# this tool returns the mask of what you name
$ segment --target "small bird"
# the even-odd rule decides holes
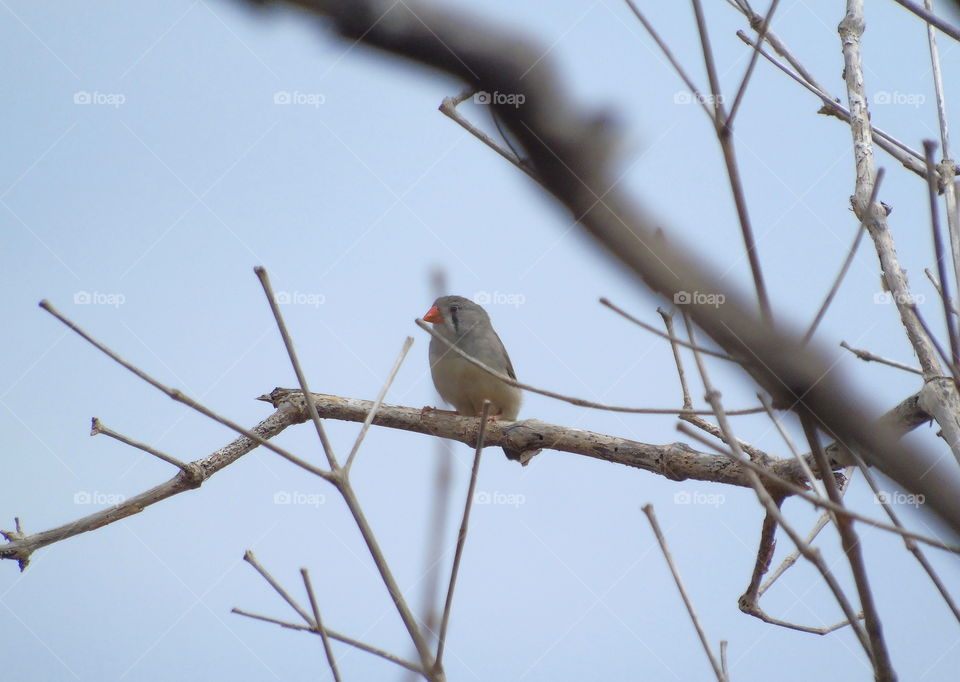
[[[434,385],[444,400],[453,405],[459,415],[481,416],[485,399],[491,402],[489,416],[501,419],[516,421],[521,401],[521,390],[493,377],[465,359],[436,337],[432,338],[429,347],[429,357]],[[481,306],[462,296],[445,296],[437,299],[422,319],[431,322],[438,333],[465,353],[512,379],[517,378],[505,347],[493,328],[488,314]],[[521,461],[521,452],[503,448],[508,459]]]

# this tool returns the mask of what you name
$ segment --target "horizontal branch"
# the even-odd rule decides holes
[[[691,479],[749,487],[748,469],[723,455],[698,451],[681,442],[658,445],[528,419],[516,422],[494,421],[487,424],[483,446],[504,446],[520,451],[547,449],[576,454],[649,471],[675,481]],[[201,485],[204,481],[258,446],[258,442],[244,435],[207,456],[189,463],[185,469],[169,480],[113,506],[49,530],[26,535],[18,525],[17,531],[0,531],[9,542],[0,546],[0,559],[18,560],[22,571],[36,550],[77,535],[100,528],[138,513],[158,502]],[[475,447],[479,429],[479,419],[440,411],[425,411],[415,408],[381,404],[371,424],[454,440]],[[257,398],[275,405],[277,410],[249,431],[264,440],[271,439],[288,427],[310,419],[302,392],[298,389],[275,388],[270,394]],[[313,393],[319,417],[364,423],[374,405],[373,401]],[[900,437],[930,419],[914,394],[889,411],[877,421],[877,425]],[[793,485],[804,487],[806,479],[798,460],[769,458],[759,462],[774,475]],[[838,469],[849,461],[849,452],[835,443],[825,450]]]
[[[485,446],[499,446],[521,451],[544,449],[576,454],[649,471],[676,481],[691,479],[749,487],[747,468],[722,455],[699,451],[681,442],[657,445],[544,422],[535,418],[515,422],[497,421],[487,424],[484,439]],[[479,429],[479,419],[445,412],[382,404],[372,423],[380,426],[451,439],[475,447]],[[321,418],[363,422],[373,405],[372,401],[313,393],[315,405]],[[895,407],[878,421],[901,436],[931,418],[919,406],[916,394]],[[307,419],[306,402],[298,389],[277,388],[258,399],[300,414],[301,422]],[[804,486],[806,478],[796,459],[770,459],[762,462],[772,473],[796,485]],[[844,449],[834,444],[827,449],[828,454],[845,464]]]

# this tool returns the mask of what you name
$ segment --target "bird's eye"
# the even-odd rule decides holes
[[[450,312],[452,313],[456,313],[460,310],[460,306],[455,304],[450,306]]]

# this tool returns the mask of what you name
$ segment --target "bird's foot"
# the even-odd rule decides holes
[[[432,412],[440,413],[445,414],[458,414],[456,411],[443,409],[431,406],[425,406],[420,409],[421,416],[427,413]]]

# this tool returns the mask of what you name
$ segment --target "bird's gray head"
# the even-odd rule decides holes
[[[451,295],[438,298],[424,317],[424,320],[433,323],[437,331],[452,339],[462,338],[476,328],[480,329],[491,324],[488,314],[481,306],[462,296]]]

